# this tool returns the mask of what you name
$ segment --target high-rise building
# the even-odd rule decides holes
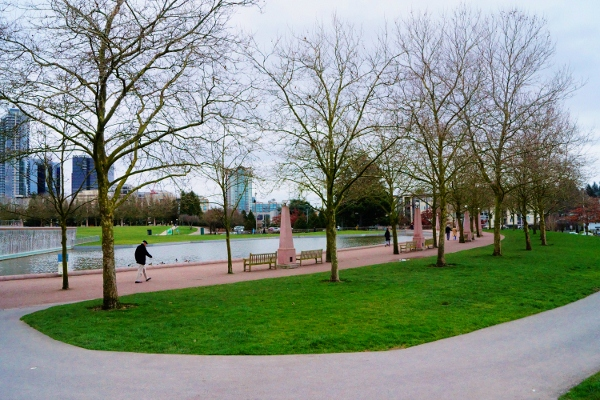
[[[60,164],[49,160],[45,162],[39,159],[30,159],[29,164],[29,195],[38,194],[40,195],[49,193],[49,190],[46,177],[48,173],[51,173],[55,193],[60,190],[61,178],[61,168]]]
[[[72,160],[72,180],[71,178],[72,193],[82,190],[91,190],[98,189],[97,179],[97,175],[94,162],[92,158],[87,156],[74,156]],[[114,181],[114,168],[110,168],[108,176],[109,181]]]
[[[228,185],[227,186],[227,201],[230,207],[235,207],[237,203],[237,210],[241,212],[243,209],[247,212],[251,211],[252,203],[252,187],[251,170],[243,167],[239,167],[229,172],[227,178]]]
[[[10,109],[6,115],[0,119],[0,198],[20,198],[29,196],[29,161],[26,154],[29,150],[30,133],[29,122],[26,116],[19,109]]]

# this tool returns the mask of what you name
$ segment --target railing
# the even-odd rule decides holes
[[[23,220],[0,220],[0,226],[11,226],[22,227],[23,225]]]
[[[75,243],[75,245],[78,245],[88,243],[96,242],[100,241],[100,236],[88,236],[90,237],[86,237],[76,238]]]

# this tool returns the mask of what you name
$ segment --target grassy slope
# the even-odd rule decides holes
[[[372,351],[412,346],[471,331],[533,314],[569,303],[598,291],[600,284],[600,238],[550,233],[549,238],[552,245],[543,248],[537,244],[532,252],[523,251],[524,243],[521,232],[506,231],[503,257],[492,257],[490,247],[447,255],[453,266],[441,269],[431,267],[432,258],[340,271],[344,283],[334,284],[326,282],[328,273],[238,283],[234,284],[122,296],[122,302],[136,305],[125,310],[106,312],[91,310],[100,300],[55,307],[22,317],[27,323],[54,338],[89,349],[160,353],[209,354],[276,354]]]

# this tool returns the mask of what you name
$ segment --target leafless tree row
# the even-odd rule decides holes
[[[422,192],[433,195],[433,208],[442,210],[441,220],[446,221],[446,210],[454,209],[459,219],[465,209],[478,216],[482,208],[491,209],[494,220],[494,255],[501,255],[500,230],[508,199],[526,193],[520,200],[519,213],[532,211],[541,216],[549,212],[541,192],[553,193],[562,179],[577,179],[580,172],[574,160],[583,139],[565,111],[564,101],[577,87],[567,69],[553,69],[553,45],[542,19],[514,10],[485,15],[462,6],[449,14],[438,16],[414,13],[396,22],[392,32],[382,31],[374,44],[366,44],[358,30],[334,18],[329,27],[319,24],[311,31],[293,34],[279,41],[267,52],[256,49],[250,54],[256,68],[265,78],[265,96],[270,100],[269,117],[263,121],[265,129],[278,133],[284,143],[288,158],[284,163],[283,177],[315,194],[321,199],[328,222],[328,255],[332,265],[331,281],[338,280],[335,252],[335,212],[350,187],[374,164],[379,166],[381,177],[394,195]],[[438,266],[445,266],[443,228],[437,235]]]
[[[412,14],[380,32],[374,40],[367,40],[361,30],[334,17],[331,22],[275,40],[270,48],[244,39],[226,25],[231,14],[241,7],[256,5],[257,0],[151,0],[143,2],[128,0],[49,0],[26,5],[3,0],[0,5],[11,18],[0,21],[0,101],[18,108],[48,134],[47,145],[57,151],[81,152],[93,158],[98,178],[98,198],[103,234],[104,309],[118,308],[112,226],[115,210],[127,197],[109,196],[109,190],[118,194],[125,183],[134,183],[133,190],[169,178],[202,176],[216,183],[224,210],[237,208],[227,200],[228,172],[257,160],[256,151],[276,150],[282,156],[277,168],[279,180],[291,182],[302,192],[318,196],[327,224],[327,260],[331,262],[331,281],[339,281],[336,245],[336,214],[353,186],[361,179],[383,180],[393,206],[400,194],[420,191],[434,195],[433,207],[445,213],[459,196],[459,190],[493,194],[495,227],[495,255],[500,255],[500,217],[510,195],[521,211],[534,210],[541,219],[549,211],[559,176],[577,180],[575,158],[579,136],[562,103],[576,87],[567,69],[552,70],[553,46],[542,19],[514,10],[487,15],[462,7],[447,15]],[[437,236],[438,266],[445,266],[443,231]],[[476,214],[485,200],[471,195],[464,204]],[[119,162],[125,173],[110,183],[107,172]],[[397,208],[392,206],[388,214],[393,222]]]

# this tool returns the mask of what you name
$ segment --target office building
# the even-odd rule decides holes
[[[7,198],[12,199],[21,198],[29,196],[29,162],[27,156],[29,149],[30,133],[29,122],[26,116],[18,109],[10,109],[6,115],[0,119],[0,198]]]
[[[231,208],[237,208],[238,211],[244,211],[248,212],[251,211],[252,203],[252,185],[251,170],[243,167],[239,167],[235,169],[228,171],[227,182],[227,202]]]
[[[61,177],[61,165],[58,163],[50,161],[49,160],[45,162],[39,159],[29,159],[29,194],[32,195],[36,194],[43,195],[48,193],[49,191],[47,176],[48,173],[51,173],[54,193],[60,193]]]
[[[74,156],[72,160],[72,170],[71,187],[72,193],[82,190],[93,190],[98,189],[97,176],[93,159],[87,156]],[[114,167],[109,170],[108,178],[111,183],[114,179]]]

